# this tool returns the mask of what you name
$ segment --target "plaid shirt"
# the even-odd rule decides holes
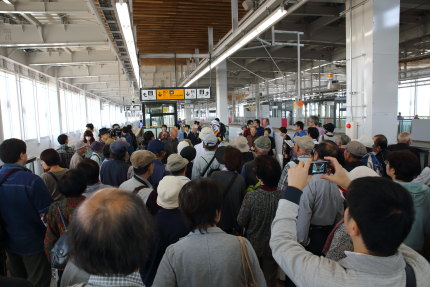
[[[287,184],[288,174],[288,169],[289,169],[296,166],[297,164],[296,162],[292,161],[291,161],[287,163],[283,169],[280,179],[278,183],[278,189],[282,191]],[[306,162],[309,157],[309,155],[302,155],[298,157],[297,160],[301,161]]]
[[[133,286],[139,287],[143,287],[144,285],[140,275],[138,272],[134,272],[128,275],[119,275],[121,274],[107,276],[91,275],[88,282],[85,286],[93,286],[114,287],[135,287]]]
[[[59,154],[61,162],[60,161],[60,166],[64,168],[69,168],[71,159],[73,155],[75,152],[74,148],[72,147],[67,146],[67,144],[63,144],[65,145],[61,145],[57,150],[57,151]]]
[[[63,224],[58,210],[59,207],[61,211],[66,224],[70,224],[72,214],[77,207],[85,198],[83,195],[79,197],[69,197],[55,202],[50,205],[48,212],[46,216],[47,224],[47,228],[45,236],[44,243],[45,251],[49,258],[50,258],[49,254],[55,243],[65,231],[65,228]]]

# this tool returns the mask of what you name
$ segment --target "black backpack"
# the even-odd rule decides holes
[[[224,124],[220,122],[220,133],[222,136],[223,137],[224,137],[226,132],[226,128]]]

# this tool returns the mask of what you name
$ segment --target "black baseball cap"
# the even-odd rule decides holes
[[[106,128],[103,128],[99,129],[99,136],[101,136],[101,135],[110,133],[110,130]]]

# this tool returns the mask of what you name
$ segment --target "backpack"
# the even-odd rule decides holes
[[[65,229],[65,232],[58,238],[50,252],[51,266],[56,269],[63,270],[64,270],[68,261],[69,257],[68,231],[68,224],[64,218],[60,208],[61,207],[57,206],[57,210],[58,210],[61,221]]]
[[[366,166],[372,169],[380,176],[384,175],[383,174],[383,167],[379,161],[376,157],[376,155],[372,152],[364,156],[361,161]]]
[[[224,138],[226,131],[226,126],[222,123],[220,121],[220,131],[219,131],[223,138]]]

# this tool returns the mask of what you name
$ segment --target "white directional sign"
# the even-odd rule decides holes
[[[155,101],[156,99],[156,90],[154,89],[141,89],[141,101]]]
[[[198,88],[197,91],[197,99],[210,99],[211,95],[210,90],[210,88]]]
[[[196,89],[185,89],[185,99],[196,99]]]

